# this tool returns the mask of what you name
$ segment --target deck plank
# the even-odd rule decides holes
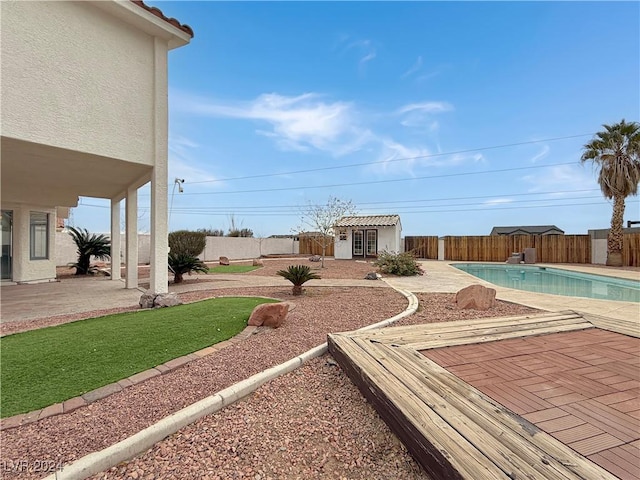
[[[595,323],[572,310],[545,314],[440,323],[406,327],[394,327],[366,332],[352,332],[329,335],[329,350],[349,377],[359,388],[424,469],[434,478],[443,479],[543,478],[556,480],[585,478],[603,480],[615,479],[614,475],[468,384],[418,351],[454,345],[467,345],[507,339],[515,339],[568,331],[585,330],[587,337],[599,336]],[[633,322],[618,324],[614,321],[595,319],[617,333],[633,330]]]
[[[480,452],[499,466],[507,478],[544,478],[549,480],[580,479],[584,477],[569,470],[563,464],[529,441],[522,442],[522,432],[529,440],[534,436],[546,435],[528,422],[510,422],[514,418],[511,413],[479,392],[475,392],[472,402],[468,397],[468,387],[460,383],[452,387],[440,381],[439,374],[433,375],[433,370],[439,370],[438,366],[424,357],[418,358],[402,347],[392,347],[377,345],[368,350],[376,359],[389,370],[396,370],[413,394],[470,442]]]

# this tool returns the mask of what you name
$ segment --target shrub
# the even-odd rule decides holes
[[[204,251],[206,243],[206,234],[203,232],[198,232],[183,230],[182,230],[169,233],[168,241],[170,250],[171,253],[180,254],[185,254],[196,258]]]
[[[186,273],[196,272],[203,273],[208,273],[208,267],[198,258],[187,253],[175,253],[171,251],[168,256],[169,264],[169,268],[174,275],[174,283],[178,284],[183,282],[183,275]]]
[[[424,273],[415,259],[411,252],[397,253],[383,251],[378,253],[378,258],[372,263],[378,268],[381,273],[403,276],[412,276]]]
[[[207,236],[222,237],[226,234],[224,234],[224,230],[220,229],[215,229],[211,227],[207,228],[202,228],[197,230],[197,232],[201,232],[205,234]]]
[[[70,268],[76,268],[76,275],[86,275],[94,272],[89,264],[92,256],[99,260],[106,260],[110,258],[110,239],[106,236],[102,234],[90,234],[87,229],[77,229],[73,227],[68,228],[77,247],[77,251],[78,259],[76,263],[69,264]]]
[[[302,285],[308,281],[314,279],[320,279],[320,276],[311,272],[311,267],[304,265],[291,265],[285,270],[276,271],[277,275],[281,276],[290,281],[293,285],[292,294],[297,296],[302,294]]]

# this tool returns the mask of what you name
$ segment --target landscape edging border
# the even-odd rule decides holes
[[[88,454],[45,478],[44,480],[81,480],[128,460],[149,449],[156,443],[206,415],[212,414],[252,393],[265,383],[294,370],[310,360],[328,352],[328,346],[326,342],[290,360],[256,374],[176,412],[133,435],[102,450]],[[363,331],[387,326],[416,312],[419,304],[417,297],[413,293],[392,287],[407,298],[408,306],[403,312],[390,318],[357,330]]]

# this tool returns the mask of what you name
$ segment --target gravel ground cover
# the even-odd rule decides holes
[[[338,368],[326,356],[265,385],[247,399],[178,432],[136,459],[100,474],[94,478],[198,478],[223,479],[248,478],[256,480],[287,478],[426,478],[396,439]],[[309,287],[303,297],[292,297],[290,288],[263,287],[257,288],[207,290],[182,294],[183,300],[190,301],[220,295],[259,295],[294,301],[296,306],[281,329],[263,332],[169,373],[117,393],[73,412],[2,432],[1,465],[7,466],[18,460],[27,460],[26,466],[47,460],[64,464],[123,439],[181,408],[267,368],[287,360],[325,341],[327,333],[350,330],[385,319],[404,310],[407,300],[392,289],[368,288]],[[419,294],[420,311],[398,324],[404,324],[529,313],[532,309],[502,302],[489,312],[463,311],[456,309],[449,294]],[[326,278],[360,278],[372,269],[371,265],[330,260],[321,274]],[[42,473],[5,468],[1,478],[42,478]],[[291,260],[265,260],[265,267],[250,274],[285,268]]]

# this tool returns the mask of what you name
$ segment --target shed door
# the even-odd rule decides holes
[[[360,230],[358,231],[353,231],[353,239],[352,248],[354,257],[360,256],[364,256],[364,232]]]
[[[377,230],[366,230],[366,256],[370,256],[374,257],[377,256]]]
[[[377,257],[377,230],[373,229],[374,230],[354,230],[352,238],[352,247],[353,257]]]

